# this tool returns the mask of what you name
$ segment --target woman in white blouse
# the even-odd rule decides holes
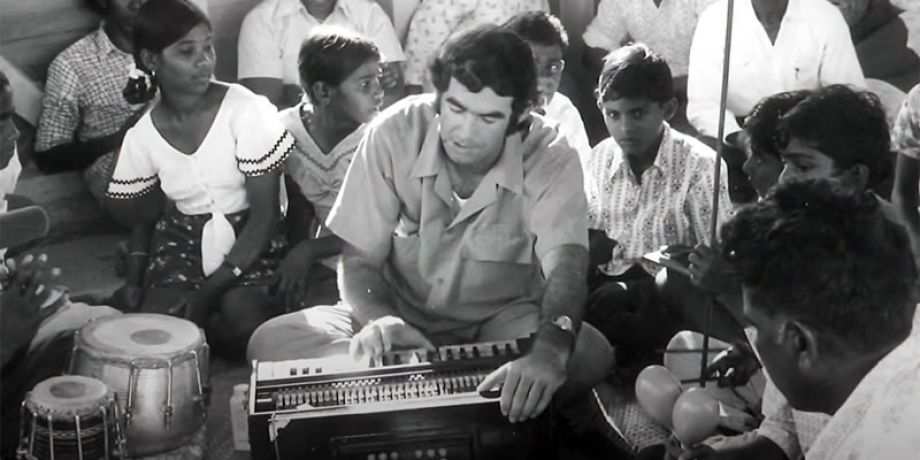
[[[211,26],[206,16],[187,0],[160,0],[145,3],[139,13],[135,33],[135,59],[138,70],[124,94],[130,98],[150,98],[158,89],[159,97],[127,133],[107,192],[113,212],[138,226],[156,225],[147,249],[134,247],[130,256],[148,257],[143,283],[143,311],[164,311],[185,316],[205,328],[213,351],[231,357],[242,357],[250,334],[260,323],[279,312],[268,291],[285,245],[280,229],[280,168],[294,142],[280,122],[275,108],[267,100],[240,86],[212,80],[215,61]],[[174,204],[163,208],[162,196]]]

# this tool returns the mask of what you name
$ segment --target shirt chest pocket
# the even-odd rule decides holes
[[[467,234],[464,240],[461,252],[462,258],[478,261],[499,263],[530,264],[534,262],[533,243],[533,238],[523,232],[514,232],[505,226],[493,225],[482,227],[473,232]]]

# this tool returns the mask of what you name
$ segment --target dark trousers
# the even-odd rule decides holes
[[[621,370],[638,372],[647,365],[661,362],[662,351],[673,335],[687,326],[685,318],[658,292],[654,277],[638,266],[634,266],[624,273],[616,276],[609,276],[597,270],[588,276],[589,294],[586,306],[585,321],[597,328],[614,347],[617,367]]]

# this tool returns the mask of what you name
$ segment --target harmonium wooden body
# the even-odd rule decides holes
[[[389,352],[373,366],[358,366],[347,358],[254,362],[249,395],[249,432],[252,458],[256,460],[282,459],[435,460],[529,459],[549,458],[552,450],[552,417],[547,413],[529,422],[511,424],[500,412],[498,393],[479,394],[476,387],[489,373],[526,352],[528,339],[438,347],[437,351],[417,350]]]

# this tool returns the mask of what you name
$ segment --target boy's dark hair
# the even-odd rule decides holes
[[[559,46],[564,53],[567,49],[569,44],[568,36],[560,20],[555,16],[550,13],[540,10],[534,10],[518,14],[514,16],[504,23],[502,27],[509,29],[526,41],[530,42],[543,46]]]
[[[343,28],[328,26],[322,26],[314,29],[301,45],[298,60],[298,69],[302,88],[312,99],[312,85],[317,82],[323,82],[332,86],[338,86],[359,67],[369,61],[381,59],[378,47],[370,40],[359,34]]]
[[[884,108],[876,95],[867,91],[855,90],[845,85],[834,84],[811,91],[809,95],[781,117],[776,145],[781,149],[785,148],[793,137],[797,138],[833,159],[838,170],[845,170],[855,165],[865,165],[869,171],[868,187],[873,189],[891,175],[892,163],[889,129]]]
[[[770,156],[780,159],[780,153],[777,141],[779,130],[780,118],[811,93],[809,90],[798,90],[778,93],[764,98],[759,101],[745,120],[744,129],[750,141],[751,147],[754,153]]]
[[[500,96],[512,98],[512,109],[509,133],[520,127],[516,122],[521,114],[531,106],[535,104],[537,91],[537,80],[534,62],[530,47],[519,37],[511,31],[496,25],[481,25],[450,37],[441,47],[436,58],[431,62],[430,69],[433,84],[439,94],[446,92],[452,77],[460,82],[471,92],[478,92],[487,86]]]
[[[0,70],[0,91],[4,91],[8,89],[11,85],[9,80],[7,76],[3,71],[4,70]]]
[[[667,62],[643,43],[633,43],[612,51],[605,56],[601,73],[599,77],[597,91],[598,98],[602,101],[608,101],[624,98],[646,98],[659,103],[667,102],[675,97],[672,74]]]
[[[100,15],[105,15],[108,10],[109,0],[84,0],[83,3],[87,8]]]
[[[723,256],[740,277],[752,303],[761,311],[771,316],[783,315],[801,322],[818,331],[825,345],[838,351],[842,345],[852,351],[864,352],[881,350],[910,333],[916,301],[915,290],[917,271],[906,231],[902,226],[885,217],[873,193],[848,187],[836,180],[812,179],[779,184],[762,201],[743,207],[722,228]]]
[[[136,67],[148,74],[152,74],[150,69],[146,68],[141,58],[141,51],[145,50],[157,54],[183,37],[192,29],[200,24],[206,24],[210,29],[211,23],[207,16],[195,5],[187,0],[152,0],[146,2],[140,9],[136,18],[134,30],[134,50],[133,54]],[[155,88],[146,86],[143,82],[131,78],[123,92],[124,97],[131,103],[142,103],[151,99],[155,93]],[[155,79],[151,78],[155,87]]]

